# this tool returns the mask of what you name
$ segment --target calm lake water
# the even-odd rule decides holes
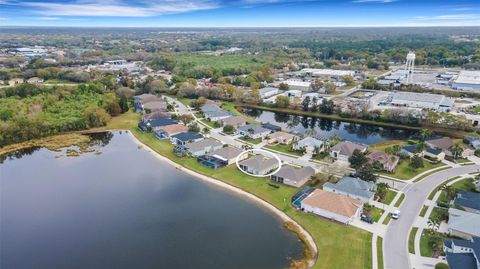
[[[301,134],[310,129],[314,129],[317,136],[324,138],[328,138],[334,135],[337,135],[346,140],[369,145],[388,140],[401,139],[408,139],[418,135],[418,131],[381,127],[370,125],[338,121],[327,119],[311,117],[307,117],[284,113],[265,111],[254,109],[245,109],[244,113],[263,123],[270,123],[291,131]]]
[[[265,210],[246,200],[200,181],[157,159],[144,149],[139,149],[128,134],[117,133],[100,136],[95,148],[103,154],[85,153],[77,157],[65,157],[65,152],[52,152],[45,149],[36,149],[21,153],[0,163],[0,269],[115,268],[223,268],[283,268],[289,265],[291,258],[301,258],[303,246],[295,235],[283,228],[281,221]]]

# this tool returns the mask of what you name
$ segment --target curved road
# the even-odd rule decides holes
[[[401,216],[398,220],[392,220],[387,229],[384,241],[384,256],[386,269],[404,269],[411,268],[410,265],[408,250],[408,239],[410,230],[414,223],[431,191],[446,180],[459,175],[480,171],[480,165],[468,165],[466,166],[456,167],[441,171],[428,176],[419,182],[411,185],[405,193],[406,196],[403,203],[400,208]]]

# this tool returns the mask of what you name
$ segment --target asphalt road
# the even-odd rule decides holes
[[[400,208],[401,216],[397,221],[392,219],[387,229],[384,241],[384,257],[386,269],[404,269],[411,268],[410,265],[408,251],[408,242],[409,232],[421,210],[426,199],[434,188],[450,178],[460,175],[480,171],[480,165],[469,165],[458,167],[440,171],[428,176],[419,182],[408,187],[405,193],[406,197]]]

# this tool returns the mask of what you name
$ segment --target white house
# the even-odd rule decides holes
[[[266,88],[259,89],[259,93],[261,98],[264,99],[264,98],[268,98],[275,95],[279,93],[279,89],[278,88],[270,87],[264,87]]]
[[[237,134],[248,137],[252,139],[263,138],[271,133],[271,130],[258,125],[248,124],[249,125],[240,126],[237,130]]]

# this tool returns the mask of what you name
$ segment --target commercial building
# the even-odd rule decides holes
[[[300,91],[305,92],[311,91],[311,82],[304,81],[298,80],[285,80],[280,83],[288,85],[290,91],[291,90],[296,90]]]
[[[393,95],[392,100],[390,104],[394,106],[398,106],[412,108],[422,109],[426,109],[443,112],[448,111],[452,108],[454,103],[454,99],[446,97],[443,95],[424,93],[402,92],[395,92]]]
[[[454,81],[452,84],[452,88],[465,91],[480,91],[480,71],[467,71],[465,70],[460,72],[458,76]]]
[[[328,69],[324,69],[304,68],[306,69],[302,69],[302,72],[309,76],[322,78],[325,79],[340,79],[345,76],[352,76],[352,78],[355,74],[355,71],[349,70],[340,70]]]
[[[278,88],[270,87],[264,87],[266,88],[259,89],[259,93],[261,98],[264,99],[264,98],[268,98],[275,95],[279,93],[279,89]]]

